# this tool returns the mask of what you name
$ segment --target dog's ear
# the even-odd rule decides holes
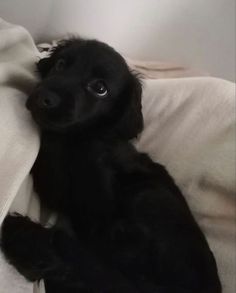
[[[116,129],[120,136],[126,139],[130,139],[136,137],[142,131],[143,127],[142,104],[141,106],[142,87],[141,83],[139,79],[135,74],[131,73],[131,76],[130,81],[127,86],[125,90],[124,94],[127,98],[128,102],[126,103],[124,112],[121,118],[118,122],[116,126]]]
[[[41,77],[41,78],[45,78],[52,68],[53,66],[53,58],[51,57],[48,57],[44,58],[40,60],[39,61],[36,65],[37,67],[37,69]]]

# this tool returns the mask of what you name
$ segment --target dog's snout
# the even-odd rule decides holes
[[[38,91],[37,96],[37,103],[38,107],[42,108],[43,109],[52,109],[57,107],[58,105],[59,107],[60,101],[61,100],[59,96],[59,95],[51,91],[47,91],[43,90],[45,91]]]

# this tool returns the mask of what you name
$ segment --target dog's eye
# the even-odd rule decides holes
[[[104,81],[102,80],[95,80],[91,81],[88,85],[87,88],[90,92],[98,97],[106,97],[108,93],[108,90]]]
[[[60,58],[62,59],[58,59],[55,65],[55,70],[58,71],[62,71],[65,67],[66,63],[64,59]]]

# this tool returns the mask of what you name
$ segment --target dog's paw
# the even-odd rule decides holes
[[[2,225],[1,248],[5,256],[10,263],[26,278],[31,281],[39,280],[44,277],[44,272],[51,266],[50,262],[54,263],[53,254],[51,250],[51,234],[49,230],[41,226],[40,224],[33,222],[27,217],[22,216],[18,214],[13,214],[6,217]]]
[[[19,236],[19,235],[26,226],[31,227],[35,225],[35,223],[31,221],[28,217],[23,216],[17,213],[15,213],[7,215],[3,222],[1,229],[2,233],[1,245],[2,243],[3,247],[5,243],[9,241],[9,242],[13,241],[11,239]]]

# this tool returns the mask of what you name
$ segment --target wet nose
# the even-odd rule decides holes
[[[60,99],[59,95],[51,91],[39,91],[37,95],[38,96],[37,101],[38,106],[43,109],[52,109],[57,107],[60,103]]]

